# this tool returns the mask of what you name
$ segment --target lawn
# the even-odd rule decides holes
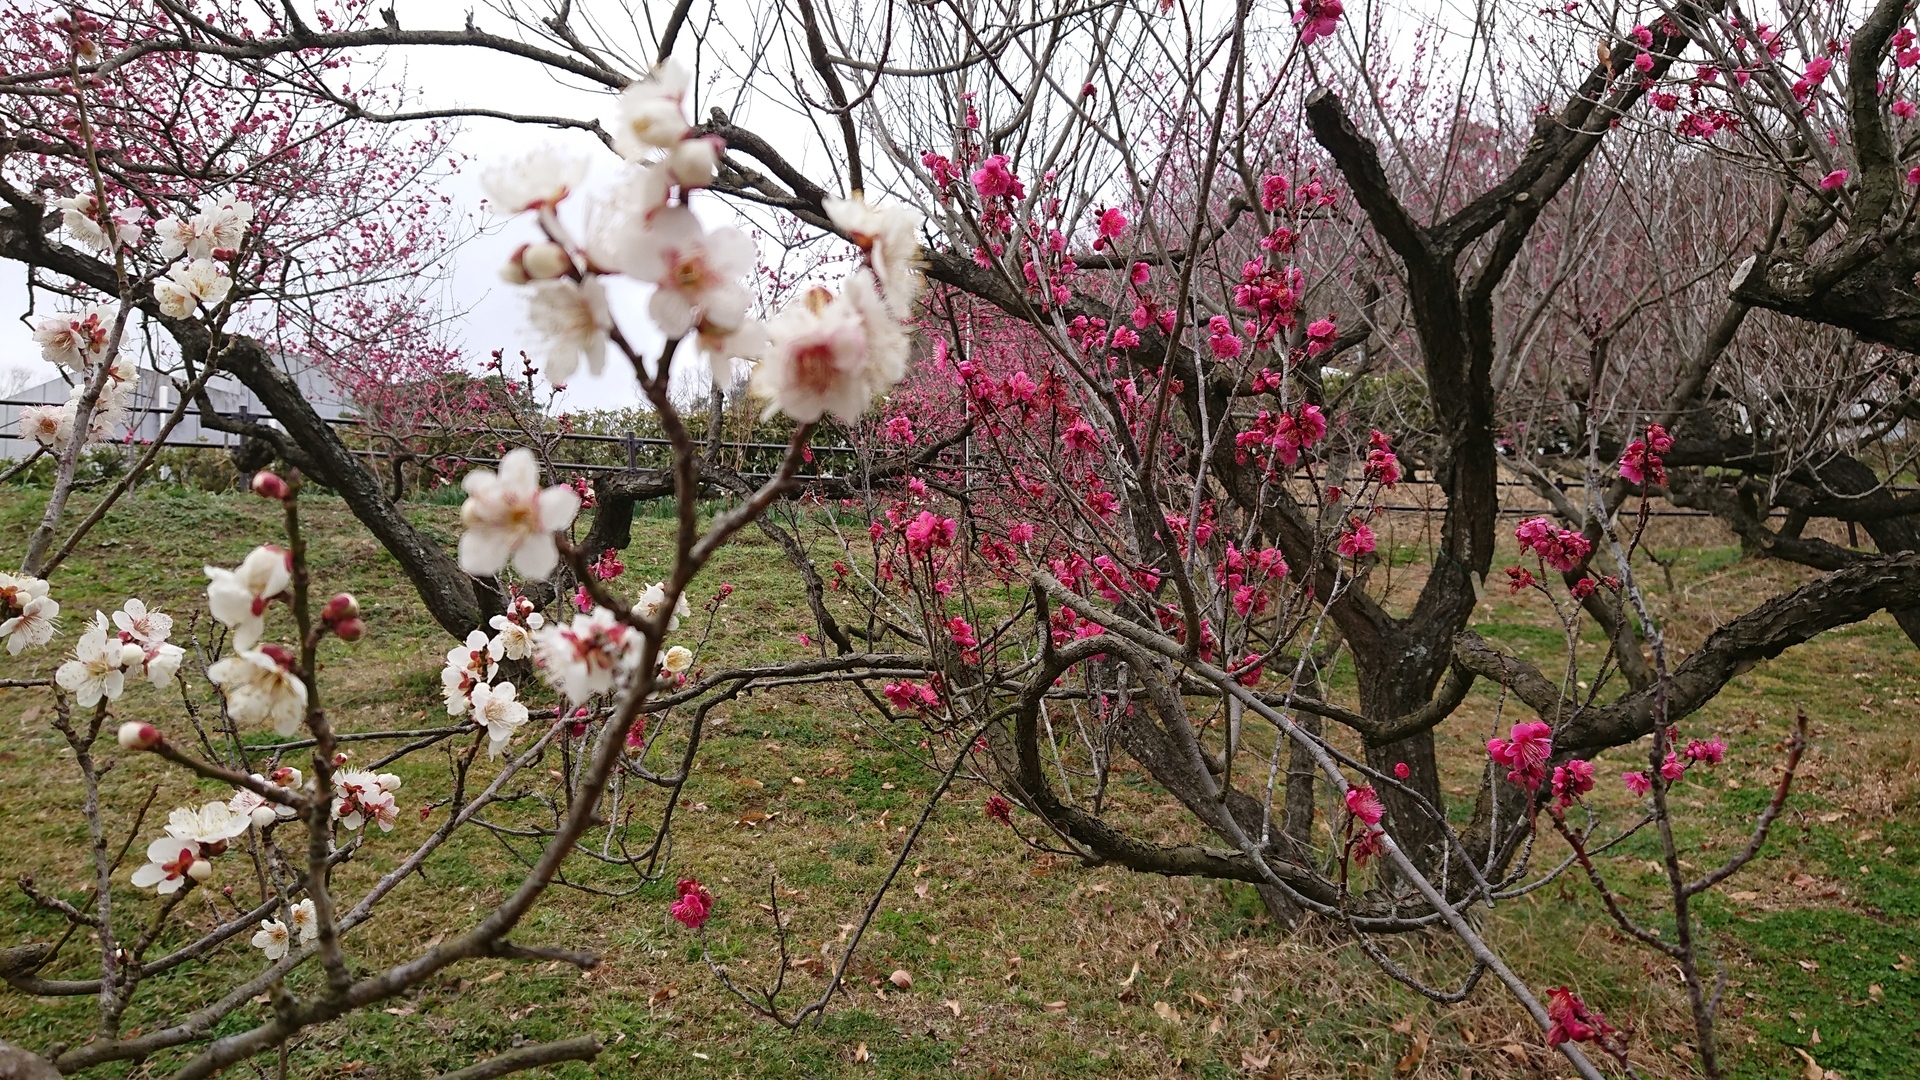
[[[596,1032],[607,1046],[596,1065],[560,1067],[555,1076],[1209,1076],[1481,1078],[1569,1075],[1489,979],[1464,1006],[1437,1008],[1386,979],[1351,944],[1320,926],[1283,934],[1244,886],[1143,876],[1036,854],[982,812],[985,788],[962,783],[940,807],[862,946],[849,988],[819,1023],[791,1032],[755,1017],[723,991],[701,958],[700,938],[665,918],[674,876],[699,876],[719,900],[706,940],[737,978],[767,979],[777,961],[767,891],[777,889],[796,960],[830,952],[872,893],[936,780],[917,754],[918,730],[889,725],[854,692],[813,688],[749,696],[718,709],[675,831],[669,878],[622,897],[551,891],[516,940],[597,949],[605,960],[594,972],[491,961],[466,964],[387,1007],[303,1033],[292,1046],[292,1076],[400,1079],[457,1069],[520,1043]],[[1830,633],[1742,676],[1687,728],[1728,738],[1729,762],[1680,791],[1689,860],[1704,867],[1742,842],[1766,795],[1796,708],[1813,719],[1813,752],[1768,852],[1707,901],[1703,918],[1727,975],[1723,1033],[1739,1077],[1838,1075],[1849,1080],[1910,1080],[1920,1073],[1920,751],[1913,721],[1920,690],[1914,646],[1882,615]],[[228,565],[276,534],[270,506],[256,499],[153,487],[118,506],[55,579],[69,644],[85,616],[135,595],[177,616],[176,642],[193,640],[206,562]],[[1648,1076],[1689,1076],[1683,998],[1673,968],[1616,935],[1585,884],[1568,877],[1483,916],[1488,937],[1537,988],[1568,983],[1633,1036],[1634,1057]],[[323,683],[335,721],[347,731],[422,725],[441,713],[437,673],[450,641],[425,615],[392,563],[335,500],[307,502],[319,587],[356,592],[371,631],[356,647],[331,649]],[[78,901],[89,874],[78,783],[39,691],[0,690],[0,875]],[[519,879],[515,853],[477,829],[446,847],[348,942],[357,967],[373,971],[474,918]],[[1654,537],[1672,578],[1646,565],[1670,639],[1684,649],[1725,618],[1808,575],[1792,567],[1752,561],[1698,526]],[[694,586],[695,606],[725,580],[737,589],[719,610],[704,665],[801,657],[804,606],[776,548],[749,531]],[[244,940],[148,984],[126,1027],[145,1027],[213,997],[260,962]],[[103,796],[118,830],[157,785],[159,808],[226,795],[150,758],[127,758],[106,777]],[[38,1049],[87,1036],[92,999],[39,999],[0,993],[0,1037]],[[1498,644],[1544,662],[1559,653],[1559,631],[1541,600],[1490,587],[1478,623]],[[1483,684],[1440,733],[1450,787],[1463,797],[1476,780],[1499,698]],[[439,822],[404,812],[394,834],[374,837],[338,879],[351,897]],[[10,886],[0,897],[0,946],[57,938],[62,924]],[[1191,834],[1180,813],[1134,769],[1119,777],[1114,798],[1168,836]],[[1466,967],[1446,940],[1408,937],[1385,943],[1401,962],[1443,982]],[[41,504],[37,492],[0,488],[0,563],[16,558]],[[633,590],[661,575],[667,523],[643,517],[625,559]],[[447,788],[446,755],[437,749],[404,764],[403,812],[428,804]],[[1611,866],[1625,894],[1657,896],[1651,840],[1633,840]],[[1630,805],[1616,777],[1641,757],[1624,748],[1601,759],[1598,803],[1617,821]],[[120,701],[123,715],[166,722],[180,703],[144,685]],[[49,673],[60,658],[52,648],[0,663],[0,678]],[[790,972],[789,1010],[825,986],[818,964]],[[411,512],[444,540],[454,533],[455,508],[421,504]],[[78,977],[86,965],[77,941],[47,977]],[[211,889],[175,938],[215,919]],[[1419,562],[1409,558],[1392,582],[1395,597],[1410,596]],[[264,1002],[230,1016],[223,1033],[259,1022]],[[164,1075],[168,1056],[123,1072]],[[910,991],[885,981],[896,968],[911,973]]]

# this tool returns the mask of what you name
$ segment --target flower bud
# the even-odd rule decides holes
[[[508,284],[523,285],[529,282],[530,278],[521,262],[520,255],[524,248],[516,251],[499,270],[499,277]]]
[[[187,874],[196,881],[203,882],[211,877],[213,870],[211,863],[204,859],[197,859],[189,865]]]
[[[350,643],[359,640],[364,634],[366,628],[364,621],[358,618],[352,618],[341,621],[333,626],[334,633],[342,640]]]
[[[148,750],[160,743],[163,737],[161,732],[153,725],[141,722],[130,721],[121,725],[118,732],[118,743],[125,750]]]
[[[571,257],[561,245],[550,241],[545,241],[522,248],[517,254],[517,260],[524,274],[531,280],[549,280],[559,278],[572,269],[574,265]]]
[[[356,598],[349,593],[340,593],[333,596],[321,610],[321,619],[330,624],[346,619],[359,617],[360,612]]]
[[[130,642],[122,643],[119,658],[119,666],[123,668],[138,668],[144,665],[146,657],[144,647]]]
[[[390,773],[377,774],[376,781],[383,791],[391,792],[400,790],[403,785],[403,779],[396,774]]]
[[[271,471],[263,470],[255,473],[251,483],[251,492],[264,498],[284,500],[290,496],[292,490],[286,481]]]
[[[333,761],[333,767],[338,768],[345,765],[348,760],[348,754],[344,751],[339,751],[334,754]]]
[[[274,823],[278,815],[271,805],[263,805],[253,809],[250,814],[250,819],[253,826],[257,828],[265,828]]]

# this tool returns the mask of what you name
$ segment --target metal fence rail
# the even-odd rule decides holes
[[[592,474],[621,472],[639,467],[639,452],[644,448],[667,448],[673,444],[665,438],[580,432],[541,433],[559,442],[620,445],[626,452],[626,465],[592,462],[552,461],[555,471]],[[160,445],[171,448],[198,449],[230,449],[241,436],[219,431],[221,442],[168,439]],[[447,438],[525,437],[521,430],[486,427],[465,429],[443,436]],[[785,451],[787,443],[723,440],[721,447],[736,451]],[[1672,518],[1714,518],[1709,511],[1672,507],[1647,510],[1648,516]],[[854,446],[811,446],[815,459],[824,455],[854,460],[859,454]],[[1438,507],[1400,503],[1380,504],[1380,510],[1409,513],[1430,512]],[[322,418],[330,427],[367,428],[367,423],[357,417]],[[465,463],[484,466],[498,466],[500,458],[449,454]],[[396,453],[371,447],[354,449],[354,454],[374,459],[391,459]],[[826,470],[795,476],[801,482],[843,478],[842,474]],[[1499,509],[1502,518],[1543,514],[1545,508],[1515,508]],[[215,414],[245,423],[257,421],[244,404],[235,414]],[[1420,487],[1439,487],[1438,480],[1403,478],[1401,485]],[[1534,490],[1525,480],[1497,479],[1499,487]],[[135,407],[126,410],[133,413],[171,415],[171,408]],[[48,403],[0,398],[0,406],[34,406]],[[1920,492],[1920,486],[1888,485],[1887,490],[1897,494]],[[1585,489],[1585,481],[1562,481],[1561,490]],[[749,480],[765,480],[771,473],[741,472]],[[1776,507],[1767,516],[1771,518],[1785,518],[1786,510]],[[152,440],[129,440],[129,445],[150,446]],[[11,432],[0,432],[0,439],[19,439]],[[185,415],[198,416],[198,409]]]

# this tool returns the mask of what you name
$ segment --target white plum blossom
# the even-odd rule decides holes
[[[504,569],[510,558],[515,569],[527,579],[545,580],[559,562],[554,533],[569,528],[580,506],[579,494],[566,484],[541,489],[539,481],[540,466],[531,450],[519,447],[503,457],[498,475],[487,469],[472,470],[463,481],[468,496],[460,513],[465,527],[457,546],[462,570],[476,576],[492,576]]]
[[[860,311],[846,298],[814,286],[766,324],[769,342],[753,372],[752,391],[769,402],[767,414],[782,413],[801,423],[812,423],[829,413],[850,424],[866,410],[874,394],[868,372],[870,347],[868,327]]]
[[[203,567],[210,582],[207,593],[210,610],[214,618],[232,630],[234,648],[242,650],[250,649],[264,633],[265,613],[270,601],[285,591],[291,580],[290,555],[285,550],[271,545],[264,545],[253,549],[239,567],[231,571],[211,566]]]
[[[293,817],[297,812],[293,807],[269,800],[248,788],[237,788],[227,804],[232,812],[249,820],[253,825],[261,826]],[[253,779],[264,784],[270,783],[286,788],[297,787],[301,781],[300,771],[287,766],[275,771],[272,781],[258,774],[251,774]]]
[[[136,206],[112,212],[111,217],[114,239],[120,247],[131,249],[139,245],[144,231],[145,212]]]
[[[596,277],[590,276],[581,281],[563,278],[537,283],[529,300],[528,323],[547,343],[543,373],[549,384],[564,385],[577,370],[584,355],[590,373],[598,376],[605,368],[608,339],[612,325],[604,287]]]
[[[0,637],[6,638],[8,655],[16,655],[27,648],[45,645],[52,639],[58,627],[59,603],[45,596],[28,601],[18,614],[0,623]]]
[[[144,672],[151,684],[157,687],[165,687],[176,675],[184,659],[184,650],[180,647],[164,641],[143,648]]]
[[[64,451],[71,441],[76,411],[70,402],[65,405],[37,405],[21,407],[18,417],[18,436],[23,440],[30,440],[48,449],[58,452]]]
[[[442,689],[449,715],[458,716],[465,714],[470,704],[470,697],[474,689],[490,680],[497,669],[497,663],[492,662],[489,642],[486,634],[478,629],[470,632],[464,643],[449,650],[441,675]]]
[[[508,744],[517,730],[528,721],[529,711],[525,705],[516,700],[517,690],[511,682],[492,685],[481,684],[472,689],[471,704],[475,722],[486,726],[489,737],[489,757],[496,757]]]
[[[62,210],[62,227],[76,239],[90,247],[97,249],[104,247],[104,233],[93,217],[99,201],[91,194],[57,198],[54,203]]]
[[[30,647],[37,647],[49,643],[58,627],[60,605],[48,595],[48,582],[36,577],[0,572],[0,617],[0,637],[6,638],[8,654],[15,655]]]
[[[706,233],[692,211],[681,205],[661,208],[642,228],[633,230],[619,255],[618,267],[632,278],[657,286],[649,303],[649,314],[669,338],[680,337],[707,321],[726,332],[740,328],[752,298],[738,279],[754,270],[757,255],[752,241],[740,230],[724,227]]]
[[[207,668],[207,677],[225,693],[229,711],[235,720],[248,723],[270,721],[281,736],[293,735],[305,716],[308,698],[305,684],[292,670],[292,656],[279,646],[269,645],[256,650],[247,650],[224,658]]]
[[[231,289],[232,279],[211,260],[201,258],[190,261],[183,260],[171,267],[166,276],[154,282],[155,297],[163,314],[173,318],[191,318],[197,302],[211,309],[226,299]]]
[[[133,871],[130,882],[138,888],[154,888],[159,895],[166,895],[178,891],[190,877],[202,881],[210,872],[210,864],[200,858],[199,845],[193,841],[163,836],[151,842],[146,853],[147,863]]]
[[[684,115],[682,102],[689,86],[688,73],[678,62],[669,59],[654,69],[648,76],[629,85],[618,100],[612,131],[616,150],[630,161],[642,160],[658,150],[669,149],[684,138],[691,128]]]
[[[648,587],[635,602],[633,606],[635,613],[648,620],[656,619],[666,602],[666,589],[663,582],[656,582]],[[666,629],[670,632],[678,629],[680,619],[691,615],[691,611],[683,591],[677,598],[672,612],[667,621]]]
[[[709,362],[715,386],[723,388],[731,382],[732,359],[757,359],[764,355],[769,342],[765,325],[756,320],[747,318],[737,330],[725,331],[710,323],[703,323],[696,334],[697,343]]]
[[[76,643],[73,657],[60,665],[55,674],[55,682],[74,695],[75,703],[82,707],[90,707],[104,699],[111,701],[120,697],[124,689],[122,642],[108,639],[104,613],[96,613],[96,619]]]
[[[290,915],[293,927],[298,933],[299,944],[303,946],[310,944],[318,938],[319,928],[313,900],[304,899],[290,906]]]
[[[668,672],[676,675],[681,674],[690,669],[694,659],[693,653],[683,646],[676,645],[666,649],[662,662],[662,667]]]
[[[262,950],[267,960],[277,961],[283,958],[289,950],[291,941],[290,931],[285,922],[277,920],[261,920],[260,930],[253,935],[251,942],[253,946]]]
[[[551,624],[540,631],[536,637],[535,659],[548,683],[576,704],[583,703],[595,694],[611,691],[617,676],[629,668],[637,659],[641,640],[639,634],[605,608],[596,606],[591,612],[576,615],[568,625]]]
[[[161,239],[160,256],[166,259],[177,259],[183,254],[195,260],[212,258],[219,252],[238,251],[255,211],[248,202],[226,198],[218,198],[202,203],[197,213],[183,221],[170,215],[155,222],[154,232]]]
[[[541,145],[495,163],[484,170],[480,178],[484,190],[491,201],[489,208],[496,215],[511,216],[532,209],[551,207],[564,199],[586,174],[587,162],[584,157],[549,145]]]
[[[143,645],[153,645],[168,641],[173,623],[172,617],[156,610],[150,610],[139,598],[129,598],[120,610],[114,612],[111,618],[114,626],[120,631],[123,640],[130,640]]]
[[[131,248],[141,241],[144,212],[138,208],[128,208],[108,214],[109,231],[98,219],[98,200],[91,194],[57,199],[56,203],[62,210],[62,225],[75,239],[95,251],[106,252],[117,246]]]
[[[31,600],[47,596],[49,592],[49,583],[43,579],[29,575],[0,572],[0,608],[18,609]]]
[[[171,811],[166,829],[167,834],[177,840],[190,840],[216,854],[227,841],[244,833],[250,825],[249,815],[235,812],[228,802],[211,801],[198,808],[178,807]]]
[[[112,318],[107,308],[94,306],[83,313],[67,313],[38,318],[34,321],[33,336],[41,348],[43,360],[79,371],[103,355],[109,340]]]
[[[924,219],[918,211],[901,205],[874,206],[857,197],[849,199],[829,198],[822,202],[830,220],[857,246],[865,252],[891,314],[901,321],[911,318],[913,304],[922,286],[919,255],[918,231]]]
[[[346,770],[335,775],[334,781],[337,792],[332,813],[345,829],[358,830],[369,820],[379,825],[382,831],[391,831],[397,819],[397,805],[392,793],[401,786],[400,777],[390,773],[376,775],[362,770]]]
[[[502,659],[521,660],[531,656],[533,647],[533,632],[539,630],[545,623],[544,616],[537,612],[526,614],[523,623],[503,614],[493,616],[488,623],[498,632],[488,644],[488,654],[496,663]]]

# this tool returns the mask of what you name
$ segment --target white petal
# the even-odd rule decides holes
[[[550,532],[564,530],[572,524],[580,506],[580,497],[572,487],[567,485],[556,485],[542,490],[537,500],[542,528]]]
[[[458,546],[459,562],[463,572],[479,577],[495,576],[504,568],[513,549],[502,532],[491,529],[469,529],[461,535]]]
[[[551,575],[558,562],[558,551],[552,536],[544,533],[524,541],[515,552],[513,558],[514,567],[529,580],[544,581]]]

